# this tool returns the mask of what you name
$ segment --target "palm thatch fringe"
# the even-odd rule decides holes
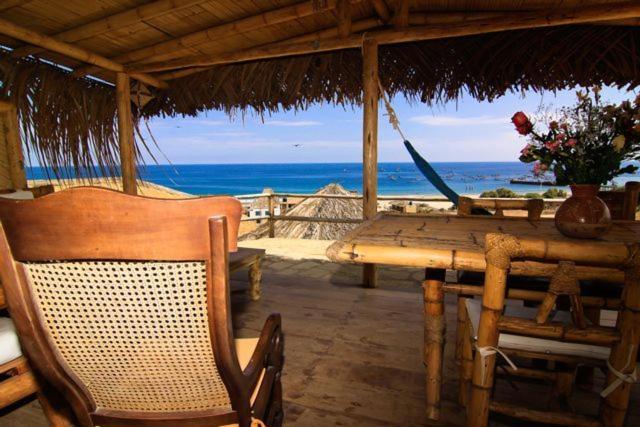
[[[89,180],[93,177],[114,177],[120,175],[116,107],[113,87],[92,79],[77,79],[70,76],[68,70],[32,59],[15,60],[5,53],[0,55],[0,96],[17,105],[21,126],[22,135],[28,158],[34,159],[38,164],[49,166],[55,178],[83,177]]]
[[[392,95],[403,94],[407,99],[431,104],[455,100],[466,91],[478,100],[491,100],[510,91],[533,90],[557,90],[578,85],[589,86],[602,84],[634,87],[640,85],[640,28],[618,26],[566,26],[553,28],[511,31],[490,34],[385,46],[380,47],[380,74],[383,85]],[[298,110],[320,102],[357,105],[361,102],[361,55],[357,49],[336,52],[218,66],[202,72],[171,81],[170,87],[159,94],[143,111],[145,116],[193,114],[210,109],[224,110],[229,113],[248,110],[264,113],[293,109]]]

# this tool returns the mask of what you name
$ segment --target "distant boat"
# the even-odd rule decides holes
[[[517,179],[512,179],[510,180],[510,184],[533,185],[553,186],[557,186],[556,182],[552,180],[546,180],[531,178],[515,178]]]

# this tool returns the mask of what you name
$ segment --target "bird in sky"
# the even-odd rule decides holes
[[[292,146],[296,147],[300,147],[303,145],[301,144],[295,144]]]

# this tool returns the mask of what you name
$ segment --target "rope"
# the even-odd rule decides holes
[[[637,366],[630,374],[626,374],[621,372],[616,369],[610,364],[608,359],[606,363],[609,370],[616,378],[612,383],[601,392],[601,397],[605,398],[614,391],[621,385],[624,383],[632,384],[638,381],[637,374]],[[627,362],[625,366],[622,370],[626,370],[632,362],[632,357],[634,346],[631,346],[629,352]]]
[[[389,100],[384,89],[381,83],[379,78],[378,80],[378,84],[381,97],[384,102],[387,113],[383,115],[388,116],[388,120],[392,127],[398,132],[404,142],[407,140],[402,131],[400,127],[400,122],[395,111],[391,105]]]
[[[479,353],[481,358],[481,376],[484,383],[485,376],[485,361],[486,357],[493,355],[497,353],[501,355],[514,370],[517,370],[517,367],[511,359],[501,350],[497,347],[491,346],[485,346],[481,347],[476,344],[475,347]]]

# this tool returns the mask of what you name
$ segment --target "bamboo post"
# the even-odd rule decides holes
[[[616,327],[620,334],[621,340],[613,345],[608,364],[614,369],[624,375],[631,375],[637,368],[636,363],[640,341],[640,257],[638,253],[640,246],[636,245],[631,248],[632,257],[629,268],[625,271],[625,284],[622,297],[622,306],[618,316]],[[628,407],[632,383],[628,382],[621,382],[610,394],[603,399],[601,406],[601,418],[605,427],[621,427],[624,423]],[[609,369],[607,373],[605,389],[619,378]]]
[[[26,174],[24,168],[24,159],[22,149],[22,144],[20,134],[19,121],[17,109],[13,104],[4,101],[0,101],[0,114],[4,115],[4,120],[2,120],[5,130],[6,148],[9,164],[9,173],[13,189],[20,190],[27,188],[27,183]]]
[[[468,400],[469,384],[471,380],[471,375],[473,367],[473,355],[470,319],[469,319],[466,307],[466,296],[458,296],[457,301],[456,352],[456,361],[459,371],[459,385],[458,402],[461,406],[466,407]]]
[[[497,347],[499,336],[498,324],[503,310],[505,297],[507,276],[511,257],[518,249],[518,241],[512,236],[489,234],[485,237],[486,261],[485,281],[477,343],[478,349]],[[471,393],[468,410],[467,427],[486,427],[488,423],[491,390],[494,380],[496,355],[491,353],[484,355],[479,349],[475,353],[472,378]]]
[[[275,213],[273,196],[271,193],[268,197],[268,208],[269,212],[268,227],[268,234],[269,238],[274,238],[275,236],[275,217],[274,219]]]
[[[445,332],[444,301],[443,282],[436,280],[426,280],[423,285],[424,297],[424,313],[425,317],[424,340],[424,361],[426,368],[426,414],[429,419],[435,420],[439,419],[441,394],[443,356]]]
[[[640,182],[627,182],[625,185],[625,200],[624,198],[622,217],[627,220],[635,220],[636,212],[638,206],[640,191]]]
[[[373,219],[377,212],[377,144],[379,89],[378,84],[378,45],[375,40],[365,39],[362,46],[363,64],[363,190],[363,215],[365,220]],[[366,287],[377,287],[377,270],[375,264],[365,264],[363,271],[363,282]]]
[[[134,195],[137,194],[136,171],[136,157],[131,107],[130,88],[130,79],[128,75],[124,73],[117,73],[116,82],[116,95],[118,118],[118,128],[123,192]]]

